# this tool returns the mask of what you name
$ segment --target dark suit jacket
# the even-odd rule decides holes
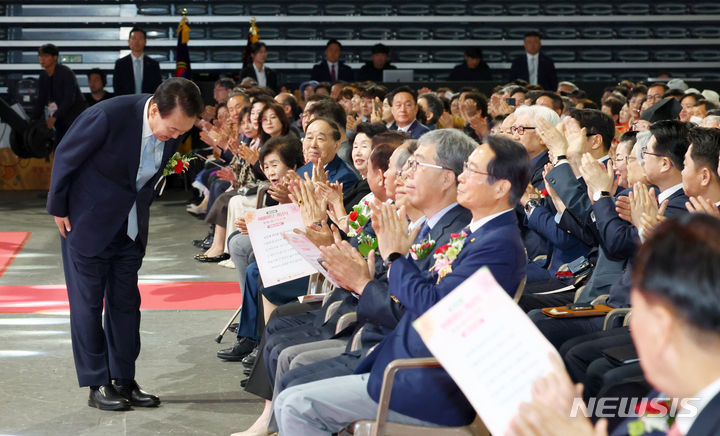
[[[266,75],[267,87],[271,89],[276,92],[279,91],[277,75],[273,70],[266,66],[264,66],[265,74]],[[250,77],[257,80],[257,76],[254,68],[252,63],[251,63],[241,70],[240,77],[241,80],[246,77]]]
[[[364,289],[359,302],[357,313],[358,321],[363,322],[368,321],[366,325],[375,324],[384,326],[393,329],[405,311],[404,307],[392,300],[388,282],[381,280],[372,280]],[[451,234],[459,231],[470,223],[472,217],[470,211],[458,205],[446,212],[430,231],[429,238],[435,241],[435,247],[439,247],[449,242]],[[427,257],[413,261],[419,271],[426,273],[435,261],[431,252]]]
[[[414,120],[407,132],[413,139],[417,139],[424,134],[431,130],[428,127],[416,120]],[[399,130],[396,122],[394,122],[390,125],[389,130]]]
[[[337,155],[326,165],[325,169],[328,173],[328,180],[331,182],[338,182],[343,183],[343,193],[348,192],[358,179],[358,178],[354,170]],[[314,164],[310,162],[301,167],[296,171],[299,176],[304,177],[304,173],[308,173],[308,175],[312,175]]]
[[[311,74],[311,79],[320,82],[330,82],[332,83],[330,71],[326,59],[323,59],[321,62],[313,66]],[[352,68],[346,65],[342,61],[338,61],[337,64],[336,79],[344,81],[351,82],[354,80],[354,74]]]
[[[717,435],[720,428],[720,394],[717,394],[700,412],[693,423],[688,432],[685,436],[712,436]],[[627,423],[634,421],[638,418],[628,418],[615,429],[610,436],[628,436]],[[654,390],[645,396],[650,399],[663,398],[658,391]],[[667,433],[655,430],[644,434],[644,436],[662,436]]]
[[[449,76],[449,81],[492,81],[492,75],[488,65],[482,60],[476,69],[470,69],[465,62],[462,63],[454,67]]]
[[[400,258],[393,263],[390,269],[390,288],[398,299],[405,305],[407,310],[397,326],[358,367],[356,373],[370,372],[367,391],[374,400],[378,401],[384,369],[394,359],[432,356],[413,326],[412,322],[481,267],[487,266],[501,286],[512,295],[524,275],[526,259],[514,211],[510,211],[493,219],[468,236],[462,250],[453,263],[453,271],[436,284],[437,276],[424,275],[409,259]],[[445,370],[438,368],[402,371],[396,375],[389,409],[423,420],[446,426],[468,425],[477,414]]]
[[[398,68],[389,62],[385,63],[382,69],[376,69],[371,61],[367,61],[359,70],[357,80],[360,81],[372,81],[378,83],[383,82],[383,71],[388,70],[394,70]]]
[[[114,95],[135,94],[135,89],[134,72],[132,62],[132,55],[128,55],[119,59],[115,63],[113,81],[114,91]],[[144,54],[143,59],[143,71],[142,92],[145,93],[153,94],[162,81],[160,70],[159,63],[155,60]]]
[[[150,95],[141,94],[118,97],[97,103],[79,116],[58,146],[55,155],[46,211],[55,216],[62,217],[69,216],[72,228],[67,237],[67,241],[74,250],[85,256],[92,257],[101,252],[111,241],[125,223],[134,202],[137,202],[138,230],[138,240],[144,248],[147,242],[150,205],[155,195],[154,186],[162,174],[165,165],[186,135],[165,142],[163,155],[159,170],[140,190],[136,190],[136,178],[140,160],[144,105]]]
[[[529,228],[538,232],[543,238],[549,242],[552,250],[551,255],[551,264],[549,269],[552,273],[556,272],[561,265],[568,263],[582,256],[587,256],[591,247],[575,237],[568,232],[559,228],[554,219],[554,214],[545,207],[541,206],[536,208],[527,219],[527,223]]]
[[[545,90],[554,91],[557,89],[557,77],[553,60],[540,52],[538,62],[538,72],[537,76],[538,80],[538,84],[542,86]],[[529,81],[529,74],[526,53],[513,60],[510,71],[510,80],[521,79]]]
[[[38,86],[38,98],[34,110],[33,116],[37,118],[41,117],[43,112],[44,106],[51,102],[55,102],[58,107],[54,115],[57,119],[56,123],[61,130],[65,131],[87,106],[85,99],[79,88],[76,78],[72,70],[66,66],[61,64],[57,64],[54,71],[53,76],[48,76],[44,70],[40,72]]]

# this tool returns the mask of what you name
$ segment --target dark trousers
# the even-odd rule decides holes
[[[95,257],[86,257],[73,250],[65,239],[61,237],[62,256],[70,306],[71,336],[76,370],[80,387],[107,384],[113,379],[135,379],[135,363],[140,351],[140,297],[137,281],[144,254],[144,250],[126,235],[126,225],[122,227],[106,249]],[[105,310],[104,329],[102,320],[103,302]]]
[[[542,314],[538,309],[529,313],[528,316],[532,319],[536,326],[557,350],[567,341],[573,338],[586,334],[601,331],[604,323],[604,316],[569,318],[562,319],[548,317]]]
[[[587,373],[589,365],[595,360],[603,356],[602,350],[615,346],[627,344],[632,342],[627,328],[614,328],[606,331],[600,331],[576,337],[565,342],[559,350],[564,361],[569,374],[575,383],[585,383],[585,377]]]
[[[278,359],[281,351],[290,346],[302,344],[320,340],[329,339],[331,335],[324,334],[322,329],[313,325],[303,325],[270,335],[267,339],[263,350],[265,366],[270,384],[274,387]]]
[[[249,377],[245,390],[267,400],[271,400],[273,393],[273,386],[269,380],[264,362],[264,355],[263,351],[268,338],[276,332],[312,323],[316,316],[311,312],[319,308],[319,304],[315,303],[311,304],[291,303],[278,307],[271,315],[259,345],[259,353]]]

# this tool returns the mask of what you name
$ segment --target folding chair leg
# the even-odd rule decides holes
[[[240,305],[233,315],[228,321],[217,337],[216,336],[215,340],[217,343],[221,343],[223,337],[226,332],[235,319],[237,318],[240,313],[242,306],[243,305]]]

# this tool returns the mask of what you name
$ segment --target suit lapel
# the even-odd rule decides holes
[[[705,406],[697,417],[687,434],[687,436],[709,436],[717,434],[717,429],[720,428],[720,415],[717,410],[720,410],[720,392]]]
[[[130,140],[128,163],[128,169],[129,179],[134,188],[139,166],[142,147],[142,132],[144,116],[145,116],[144,109],[146,99],[141,96],[135,103],[133,106],[136,116],[131,132],[128,136]]]

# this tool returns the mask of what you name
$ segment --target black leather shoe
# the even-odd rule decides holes
[[[194,255],[194,259],[200,262],[207,263],[217,263],[226,260],[230,258],[230,254],[224,253],[223,254],[216,256],[209,257],[202,254]]]
[[[259,353],[259,347],[255,347],[252,351],[252,352],[242,359],[242,363],[246,368],[250,368],[251,369],[254,365],[257,359],[257,357]]]
[[[205,250],[209,249],[212,244],[214,237],[213,233],[209,233],[204,239],[200,240],[193,240],[193,245],[197,247],[198,248],[205,249]]]
[[[253,348],[255,348],[257,344],[254,340],[244,337],[237,341],[233,347],[221,350],[217,352],[217,357],[225,360],[232,361],[240,361],[246,356],[252,352]]]
[[[97,408],[101,410],[118,411],[129,410],[131,405],[129,401],[118,392],[112,384],[105,384],[107,385],[102,385],[97,389],[90,389],[90,392],[88,402],[88,406]]]
[[[134,380],[131,384],[126,386],[114,385],[117,392],[130,402],[129,403],[133,406],[140,407],[157,407],[161,402],[158,397],[142,390]]]
[[[228,331],[235,333],[237,332],[238,324],[239,323],[233,323],[228,327]]]
[[[247,378],[242,380],[241,381],[240,383],[241,387],[245,388],[247,385],[249,379]]]

